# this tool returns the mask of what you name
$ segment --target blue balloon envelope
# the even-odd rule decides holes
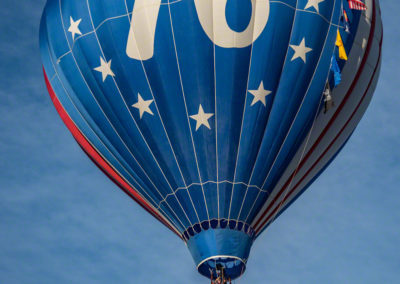
[[[200,273],[210,278],[217,273],[217,264],[222,265],[228,278],[235,279],[244,272],[251,246],[256,237],[304,191],[338,153],[350,136],[368,105],[378,78],[382,29],[378,1],[366,1],[367,11],[350,10],[347,1],[269,0],[48,0],[43,14],[40,32],[40,45],[47,87],[58,112],[84,151],[119,187],[177,235],[187,244]],[[340,73],[342,82],[333,89],[332,79]],[[336,70],[331,70],[333,56],[339,61]],[[342,60],[344,49],[349,59]],[[342,35],[338,45],[338,33]]]

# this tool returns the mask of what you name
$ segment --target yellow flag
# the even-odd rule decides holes
[[[336,46],[338,46],[339,52],[339,58],[344,60],[348,60],[348,59],[341,36],[339,30],[337,32]]]

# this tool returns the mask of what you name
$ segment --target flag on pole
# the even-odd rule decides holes
[[[342,20],[344,24],[345,32],[350,33],[350,31],[349,20],[346,12],[342,7]]]
[[[325,88],[323,93],[324,99],[324,113],[327,113],[330,109],[334,107],[334,101],[332,97],[331,90],[329,84],[329,82],[326,82]]]
[[[333,55],[331,61],[331,71],[333,72],[334,76],[334,87],[336,87],[339,83],[340,85],[341,79],[341,71],[337,62],[336,57],[333,53]]]
[[[352,9],[357,10],[367,10],[367,8],[365,4],[359,0],[348,0],[349,7]]]
[[[343,9],[343,16],[346,23],[349,23],[349,20],[346,10]]]
[[[346,33],[350,33],[350,29],[348,23],[343,24],[345,25],[345,31]]]
[[[339,31],[338,29],[337,33],[336,46],[338,46],[339,52],[339,58],[344,60],[348,60],[348,59],[344,45]]]

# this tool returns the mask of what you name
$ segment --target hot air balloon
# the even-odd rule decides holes
[[[48,0],[43,13],[40,30],[40,44],[45,80],[52,100],[60,116],[80,146],[99,168],[115,182],[122,190],[185,242],[200,273],[209,278],[235,279],[244,273],[252,242],[311,184],[336,156],[353,132],[368,106],[377,83],[381,59],[382,27],[378,0],[355,1],[337,0],[107,0]]]

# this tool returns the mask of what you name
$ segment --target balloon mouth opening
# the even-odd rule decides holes
[[[216,279],[222,267],[224,271],[225,279],[233,280],[241,276],[245,272],[246,266],[246,262],[242,259],[238,257],[234,256],[213,256],[204,260],[198,264],[197,269],[199,273],[206,277],[210,279]]]

